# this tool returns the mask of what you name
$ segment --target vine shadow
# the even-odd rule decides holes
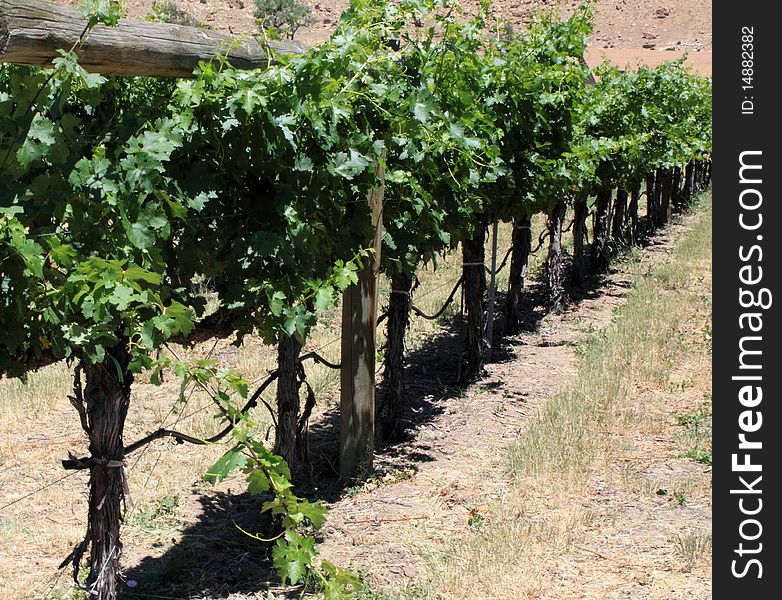
[[[319,416],[309,427],[310,458],[313,466],[311,483],[302,491],[306,494],[331,502],[339,500],[362,482],[381,476],[390,471],[416,471],[420,464],[434,460],[430,446],[419,441],[414,444],[418,431],[436,418],[446,410],[448,400],[461,396],[466,386],[458,382],[459,368],[462,349],[462,327],[459,314],[439,317],[437,332],[428,337],[420,346],[405,355],[405,372],[408,406],[402,418],[404,427],[391,443],[377,439],[375,445],[376,469],[350,481],[343,480],[338,471],[339,453],[340,415],[338,406],[332,407]],[[378,385],[377,394],[382,394],[382,389]]]
[[[128,600],[163,598],[186,600],[192,598],[222,598],[234,594],[256,595],[268,591],[274,592],[276,598],[299,598],[301,593],[301,586],[281,588],[271,562],[270,545],[253,539],[238,529],[237,525],[246,531],[269,536],[271,522],[260,511],[262,499],[246,492],[237,495],[216,491],[196,497],[199,507],[197,520],[183,529],[161,527],[152,531],[179,537],[164,554],[147,556],[134,566],[124,571],[124,581],[120,582],[118,597]],[[160,541],[152,547],[164,544]]]

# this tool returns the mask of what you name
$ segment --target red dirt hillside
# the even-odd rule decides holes
[[[596,0],[595,26],[587,59],[591,66],[600,63],[604,57],[619,65],[657,64],[688,51],[689,62],[699,73],[711,75],[712,25],[712,1],[681,0]],[[254,0],[172,0],[177,7],[211,28],[238,34],[255,31],[253,14],[255,7]],[[302,0],[311,8],[315,24],[301,28],[295,37],[298,41],[311,44],[324,40],[330,35],[343,10],[348,6],[350,0]],[[565,16],[581,3],[576,0],[493,0],[493,12],[497,17],[518,26],[527,22],[535,9],[544,10],[556,8]],[[127,0],[128,16],[143,19],[151,10],[154,0]],[[479,0],[466,0],[460,4],[466,13],[474,12]],[[77,5],[79,0],[57,0],[60,4]]]

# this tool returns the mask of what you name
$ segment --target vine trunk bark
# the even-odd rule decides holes
[[[301,383],[299,372],[300,368],[299,358],[302,346],[298,339],[294,336],[281,335],[278,340],[278,366],[279,372],[276,395],[277,405],[277,420],[275,434],[275,443],[273,452],[285,459],[290,469],[293,482],[300,483],[305,474],[306,460],[306,441],[298,435],[300,407],[300,396],[299,391]]]
[[[616,194],[616,199],[614,205],[614,211],[613,215],[611,236],[616,242],[625,243],[627,236],[626,231],[627,223],[628,201],[629,194],[625,188],[618,188]]]
[[[691,201],[694,190],[694,164],[692,160],[686,164],[684,175],[684,180],[683,201],[685,205],[688,205]]]
[[[515,220],[512,236],[512,250],[510,268],[509,292],[506,307],[506,331],[511,334],[518,333],[520,324],[519,315],[519,308],[521,300],[521,295],[525,282],[532,241],[531,222],[531,215],[525,215]]]
[[[378,406],[377,424],[379,437],[386,442],[396,439],[402,431],[401,420],[407,405],[404,381],[404,341],[409,322],[409,316],[413,279],[404,272],[391,276],[392,291],[390,295],[387,317],[387,341],[385,350],[383,382],[383,395]]]
[[[647,216],[648,219],[652,226],[654,225],[657,211],[655,204],[656,192],[656,174],[654,171],[647,174],[646,179]]]
[[[703,161],[697,161],[699,174],[698,178],[699,184],[699,190],[705,189],[709,184],[711,180],[712,160],[705,160]]]
[[[603,189],[598,192],[596,203],[594,221],[593,241],[591,251],[591,267],[594,272],[603,272],[608,268],[609,260],[609,249],[608,245],[609,237],[609,226],[611,202],[611,190]]]
[[[573,245],[573,267],[572,276],[573,282],[577,285],[584,285],[589,267],[589,257],[585,248],[588,208],[586,195],[582,194],[577,197],[574,204]]]
[[[86,584],[90,597],[95,597],[99,600],[113,600],[117,598],[117,584],[120,571],[119,561],[122,549],[120,531],[127,488],[126,473],[124,465],[124,426],[130,402],[130,393],[133,377],[128,370],[130,359],[127,342],[123,338],[114,348],[107,350],[105,360],[96,364],[82,363],[85,380],[83,399],[86,418],[83,422],[89,438],[89,452],[94,463],[91,468],[89,485],[88,526],[83,549],[90,545],[89,572]]]
[[[462,242],[465,309],[467,314],[466,337],[466,365],[462,375],[462,381],[468,381],[474,379],[480,372],[484,362],[485,349],[484,336],[485,327],[484,302],[484,292],[486,285],[484,264],[485,260],[484,246],[485,242],[485,229],[479,225],[473,239]]]
[[[653,222],[655,227],[658,228],[664,226],[666,221],[665,216],[667,211],[665,206],[663,204],[665,182],[665,170],[662,168],[658,168],[655,174],[654,195],[654,207]]]
[[[673,171],[671,168],[661,169],[660,176],[662,182],[660,186],[660,198],[659,207],[660,209],[659,226],[663,226],[670,221],[672,214],[673,204],[672,200],[673,196]]]
[[[632,245],[637,244],[640,236],[639,223],[639,208],[640,190],[641,186],[639,181],[632,186],[630,193],[630,201],[628,210],[629,220],[630,218],[628,243]]]
[[[672,181],[672,199],[673,209],[676,211],[680,211],[684,206],[682,190],[682,171],[681,167],[677,166],[673,168]]]
[[[546,299],[548,304],[555,307],[561,305],[563,293],[563,268],[562,247],[561,243],[563,224],[567,208],[566,202],[562,201],[557,203],[549,215],[547,224],[549,236],[549,245],[546,263]]]

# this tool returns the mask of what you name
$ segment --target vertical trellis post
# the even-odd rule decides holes
[[[340,440],[340,475],[345,478],[351,478],[372,469],[374,445],[377,287],[380,262],[383,220],[384,176],[383,158],[375,164],[377,186],[369,192],[368,199],[374,234],[372,242],[373,253],[367,259],[359,275],[359,281],[346,290],[343,297],[341,360],[341,396],[340,409],[341,417]]]

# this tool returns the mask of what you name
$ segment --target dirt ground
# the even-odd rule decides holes
[[[712,27],[712,1],[690,0],[597,0],[595,4],[596,14],[594,31],[590,40],[590,52],[588,58],[590,65],[599,64],[604,56],[619,66],[642,64],[656,64],[686,52],[690,54],[689,62],[700,74],[711,75]],[[177,6],[209,27],[238,34],[256,31],[253,15],[255,8],[254,0],[173,0]],[[509,22],[516,27],[523,27],[534,10],[556,9],[566,16],[581,3],[573,0],[493,0],[492,11],[500,20]],[[333,30],[342,12],[349,4],[348,0],[303,0],[311,9],[315,24],[299,29],[295,39],[306,44],[314,44],[327,38]],[[145,18],[155,0],[127,0],[128,15],[135,18]],[[467,15],[478,5],[477,0],[468,0],[459,3]],[[54,0],[61,4],[75,5],[79,0]]]

